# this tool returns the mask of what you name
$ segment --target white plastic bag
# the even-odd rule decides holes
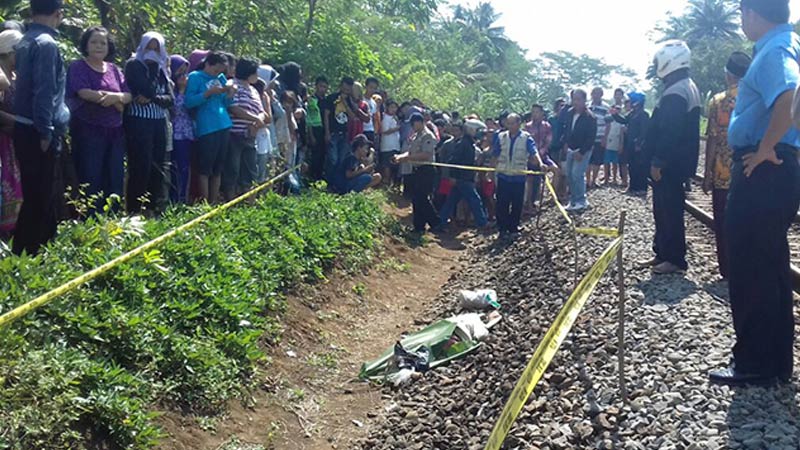
[[[500,308],[496,291],[491,289],[482,289],[477,291],[463,290],[460,291],[461,307],[467,310],[486,310],[491,308],[498,309]]]

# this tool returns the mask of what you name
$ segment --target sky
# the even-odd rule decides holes
[[[506,34],[527,50],[529,58],[536,58],[540,53],[564,50],[579,54],[583,53],[603,59],[608,63],[624,65],[644,76],[656,47],[648,36],[658,23],[672,14],[680,14],[689,3],[685,0],[488,0],[502,16],[497,25],[506,27]],[[790,0],[794,22],[800,19],[800,0]],[[452,4],[475,6],[479,0],[451,0]]]

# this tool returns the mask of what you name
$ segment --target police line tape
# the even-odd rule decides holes
[[[215,208],[210,211],[147,242],[51,290],[28,302],[0,315],[0,329],[33,311],[46,305],[61,296],[84,284],[93,280],[122,264],[129,261],[179,234],[193,227],[218,215],[236,205],[258,194],[298,169],[301,165],[297,165],[236,198]]]
[[[423,161],[406,161],[402,163],[418,166],[427,166],[449,168],[472,171],[498,173],[508,175],[543,175],[546,173],[541,171],[521,170],[504,170],[490,167],[470,166],[433,162]]]
[[[580,312],[601,278],[620,249],[622,244],[622,237],[617,237],[613,243],[608,247],[580,283],[572,294],[539,344],[512,392],[492,432],[484,450],[499,450],[522,409],[572,327]]]
[[[552,184],[548,178],[544,176],[545,183],[552,196],[557,208],[568,224],[572,226],[573,222],[571,218],[564,207],[558,199],[558,196]]]

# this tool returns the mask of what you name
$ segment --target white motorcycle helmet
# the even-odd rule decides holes
[[[678,70],[690,68],[691,58],[691,51],[686,43],[680,40],[670,40],[663,43],[661,47],[656,53],[654,59],[655,73],[659,79],[663,79],[670,74]]]
[[[464,132],[468,135],[472,137],[478,137],[481,132],[485,131],[487,127],[486,127],[485,123],[479,120],[474,119],[470,119],[465,122],[463,126]]]

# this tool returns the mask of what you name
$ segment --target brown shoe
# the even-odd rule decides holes
[[[654,274],[661,275],[681,273],[685,272],[683,269],[669,262],[662,262],[662,263],[652,267],[652,271]]]

